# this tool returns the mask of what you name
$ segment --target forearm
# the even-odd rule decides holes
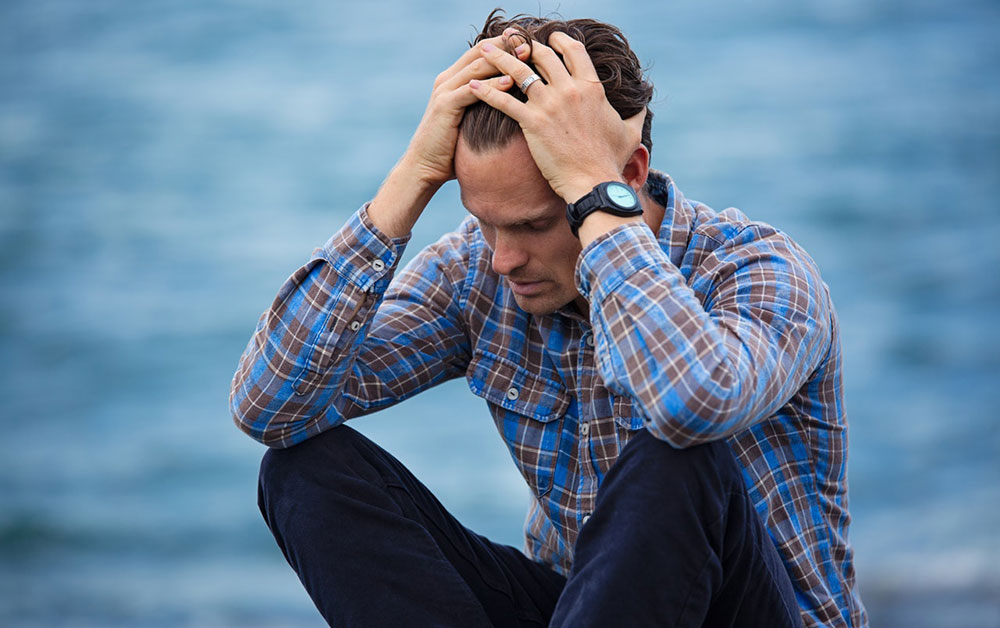
[[[427,108],[403,156],[387,177],[370,206],[370,218],[377,228],[391,237],[402,237],[409,234],[413,226],[434,193],[447,181],[454,178],[454,156],[459,126],[466,107],[477,101],[467,84],[471,79],[482,80],[500,90],[510,88],[510,81],[503,82],[488,78],[497,75],[497,69],[480,58],[481,47],[487,44],[498,45],[504,37],[495,37],[484,40],[464,53],[456,62],[437,77]]]
[[[270,446],[283,447],[296,443],[348,417],[349,409],[339,402],[339,393],[346,383],[355,354],[402,251],[405,240],[392,241],[378,237],[364,221],[362,210],[282,286],[268,311],[263,315],[242,357],[232,384],[230,403],[235,422],[248,435]]]
[[[481,80],[502,90],[510,87],[510,81],[496,79],[497,70],[480,57],[482,44],[499,44],[503,37],[494,37],[470,49],[436,79],[426,111],[402,158],[392,169],[367,209],[360,213],[369,223],[361,226],[357,217],[327,244],[323,251],[285,283],[270,311],[264,315],[243,356],[232,386],[230,408],[239,427],[255,438],[275,447],[290,446],[357,413],[384,405],[454,373],[443,368],[424,378],[408,377],[414,384],[401,393],[400,380],[408,375],[402,368],[459,362],[453,354],[463,352],[463,341],[453,324],[458,317],[451,302],[428,307],[417,291],[410,306],[426,317],[421,322],[397,312],[385,317],[393,320],[365,348],[362,343],[410,232],[432,196],[444,182],[454,177],[454,155],[460,121],[467,106],[477,102],[469,87],[469,80]],[[408,324],[424,328],[423,343],[395,346],[392,339],[409,331]],[[370,368],[357,357],[365,352],[370,364],[391,362],[401,368],[382,370]]]
[[[827,302],[805,268],[790,262],[777,243],[763,244],[738,261],[741,250],[721,255],[717,262],[707,261],[692,277],[684,277],[645,229],[627,227],[602,238],[584,252],[577,272],[582,294],[588,296],[598,348],[598,367],[608,387],[630,396],[642,410],[652,434],[679,447],[728,437],[771,415],[796,392],[821,359],[829,331]],[[783,263],[769,262],[781,254]]]
[[[612,231],[617,228],[626,224],[633,223],[642,224],[642,217],[623,217],[599,211],[591,214],[585,218],[579,229],[579,238],[581,242],[581,246],[585,248],[592,242],[601,236]]]
[[[417,220],[441,184],[430,181],[412,162],[408,154],[399,161],[386,178],[368,208],[368,217],[377,229],[391,238],[402,238],[408,236]]]

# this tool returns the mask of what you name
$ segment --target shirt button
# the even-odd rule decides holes
[[[585,422],[581,424],[581,431],[582,435],[587,436],[589,433],[589,422]]]
[[[583,516],[582,520],[582,524],[585,525],[587,524],[591,517],[592,516],[588,513]]]
[[[372,260],[371,265],[372,269],[377,272],[381,272],[386,268],[384,263],[381,259],[377,259],[373,261]]]
[[[349,327],[352,331],[356,331],[360,328],[361,324],[359,321],[355,320],[355,321],[350,322]]]
[[[593,347],[595,346],[595,342],[593,334],[589,334],[586,339],[586,343],[589,347]]]
[[[510,387],[506,393],[507,399],[513,401],[518,399],[519,395],[519,390],[514,387]]]

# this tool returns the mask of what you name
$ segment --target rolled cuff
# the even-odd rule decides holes
[[[377,229],[368,216],[368,202],[349,219],[347,223],[320,248],[315,251],[314,257],[325,261],[334,268],[339,276],[364,291],[384,292],[410,238],[409,235],[399,238],[391,238]]]
[[[616,290],[633,275],[642,269],[654,267],[672,267],[671,262],[645,223],[631,223],[617,227],[598,237],[585,247],[578,258],[575,275],[577,287],[581,295],[592,303],[601,303],[608,294]]]

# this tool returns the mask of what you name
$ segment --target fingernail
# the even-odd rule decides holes
[[[494,50],[494,46],[490,43],[484,43],[482,49],[485,52],[491,52]]]
[[[473,79],[474,80],[470,80],[469,85],[471,89],[479,89],[480,85],[480,81]]]
[[[507,27],[503,32],[504,37],[505,36],[509,36],[517,32],[515,28],[511,27]]]
[[[527,44],[521,44],[514,49],[518,56],[519,56],[527,52],[528,48]]]
[[[505,86],[506,86],[512,83],[512,79],[510,76],[504,75],[499,80],[499,84]]]

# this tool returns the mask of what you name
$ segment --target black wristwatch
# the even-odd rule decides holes
[[[590,192],[574,203],[567,204],[567,218],[573,234],[577,237],[579,228],[587,216],[596,211],[602,211],[615,215],[625,217],[640,216],[643,211],[638,198],[634,190],[626,184],[614,181],[597,184]]]

